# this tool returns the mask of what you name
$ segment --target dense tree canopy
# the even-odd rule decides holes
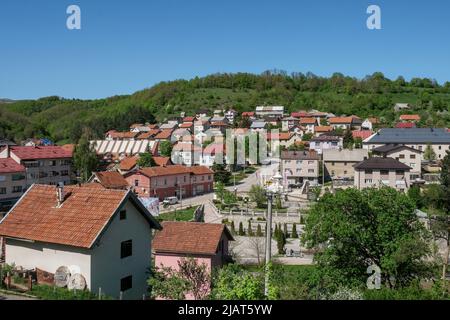
[[[182,110],[191,116],[199,109],[215,110],[219,107],[231,107],[239,111],[252,111],[256,105],[267,104],[284,105],[290,112],[302,109],[316,109],[337,114],[355,114],[361,117],[378,116],[390,124],[397,119],[392,106],[397,102],[411,103],[417,108],[411,112],[419,113],[422,118],[420,125],[448,126],[450,122],[450,87],[448,83],[442,86],[431,79],[413,79],[409,82],[400,77],[396,80],[387,79],[382,73],[375,73],[362,79],[351,78],[337,73],[328,78],[317,76],[311,73],[288,73],[283,71],[276,70],[265,72],[259,75],[246,73],[228,74],[215,74],[200,78],[162,82],[150,88],[128,95],[95,100],[64,99],[57,97],[52,97],[8,103],[0,102],[0,138],[4,137],[19,140],[31,137],[47,137],[57,142],[76,142],[80,137],[84,127],[91,127],[97,137],[101,137],[108,129],[126,130],[132,123],[154,122],[155,118],[160,121],[173,116],[179,116]],[[249,125],[248,120],[238,119],[244,127]]]
[[[352,188],[336,192],[336,194],[325,194],[310,210],[302,240],[310,247],[315,247],[319,251],[314,257],[321,271],[341,280],[345,284],[364,285],[368,277],[367,268],[372,265],[378,266],[381,270],[382,283],[388,287],[401,287],[407,285],[413,280],[421,277],[432,271],[423,258],[430,255],[429,235],[423,224],[419,222],[415,212],[415,204],[408,196],[393,189],[385,187],[380,189],[368,189],[361,191]]]

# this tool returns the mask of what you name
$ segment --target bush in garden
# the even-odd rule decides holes
[[[259,223],[257,226],[256,236],[258,237],[262,237],[263,235],[262,231],[261,226]]]
[[[245,236],[245,233],[242,222],[239,223],[239,228],[238,235],[241,236]]]
[[[296,224],[294,223],[292,228],[291,237],[295,239],[298,238],[297,227],[296,229]]]

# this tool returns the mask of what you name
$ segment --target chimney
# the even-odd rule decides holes
[[[64,198],[64,185],[61,183],[59,183],[56,188],[57,203],[57,207],[59,207],[63,204]]]

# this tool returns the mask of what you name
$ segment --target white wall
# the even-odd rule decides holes
[[[106,232],[102,236],[98,246],[93,248],[92,257],[92,292],[98,292],[99,286],[106,295],[118,298],[120,294],[120,280],[129,275],[133,275],[133,287],[123,293],[123,299],[142,299],[142,295],[147,293],[147,271],[151,264],[151,230],[149,224],[131,203],[127,203],[124,208],[127,210],[127,220],[120,220],[118,214],[114,217]],[[132,252],[132,256],[122,259],[120,258],[121,248],[121,242],[131,239],[133,243]]]
[[[13,263],[17,266],[21,266],[26,269],[38,268],[54,274],[60,266],[77,266],[86,280],[89,289],[91,286],[91,258],[89,249],[77,248],[63,245],[53,244],[49,244],[38,242],[30,242],[7,238],[6,241],[5,257],[7,265]]]

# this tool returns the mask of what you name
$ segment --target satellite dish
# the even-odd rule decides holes
[[[55,285],[58,287],[66,287],[71,274],[69,268],[65,266],[60,266],[56,271],[54,277]]]
[[[73,274],[68,281],[68,282],[67,286],[69,290],[84,290],[86,287],[86,281],[84,277],[79,273],[75,273],[77,274]]]

